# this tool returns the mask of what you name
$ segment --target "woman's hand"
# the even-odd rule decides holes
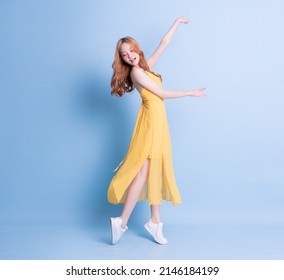
[[[178,23],[182,23],[186,24],[190,21],[186,16],[182,16],[178,18],[177,18],[175,22]]]
[[[208,96],[202,92],[207,88],[199,88],[201,89],[191,90],[189,95],[195,97],[197,97],[202,98]]]

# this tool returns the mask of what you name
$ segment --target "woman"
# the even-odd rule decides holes
[[[170,137],[167,119],[164,104],[164,99],[184,97],[186,96],[205,97],[204,88],[194,90],[176,91],[166,90],[162,88],[162,80],[160,75],[152,71],[152,68],[159,58],[170,42],[176,29],[180,23],[188,23],[189,19],[184,16],[177,19],[162,39],[158,47],[151,57],[146,61],[144,54],[136,41],[130,37],[126,37],[119,40],[117,44],[114,61],[112,66],[114,71],[111,82],[112,91],[112,95],[122,96],[126,92],[131,92],[135,88],[139,91],[142,101],[133,134],[128,151],[124,159],[114,171],[118,170],[117,174],[113,177],[108,190],[108,201],[114,204],[125,203],[120,217],[111,218],[111,224],[112,244],[116,244],[128,228],[127,223],[137,201],[147,199],[151,209],[151,218],[145,225],[146,230],[150,233],[156,242],[160,244],[166,244],[167,240],[163,235],[163,224],[160,220],[160,205],[163,199],[170,201],[175,205],[181,203],[181,198],[176,183],[173,170]]]

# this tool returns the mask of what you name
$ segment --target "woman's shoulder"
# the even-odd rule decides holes
[[[145,72],[143,68],[136,66],[138,67],[132,67],[131,71],[131,75],[133,73],[138,73]]]
[[[135,88],[140,92],[141,91],[143,87],[140,85],[142,81],[143,81],[145,76],[143,75],[146,75],[144,70],[142,68],[138,67],[134,67],[131,69],[130,76]]]
[[[142,79],[143,79],[143,77],[147,76],[151,78],[152,77],[159,77],[160,79],[160,75],[155,72],[151,69],[147,70],[142,69],[144,68],[138,67],[133,67],[130,74],[132,81],[138,81]]]
[[[143,77],[147,72],[143,69],[139,67],[134,67],[131,69],[131,73],[130,74],[132,79],[134,79],[134,80],[142,76]]]
[[[153,74],[151,75],[159,75],[151,69],[147,70],[142,69],[144,68],[138,67],[133,67],[130,74],[135,76],[138,75],[138,76],[145,75],[145,74],[149,76],[149,75]]]

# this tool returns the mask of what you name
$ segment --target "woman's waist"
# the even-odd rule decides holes
[[[163,101],[149,100],[142,100],[142,101],[141,105],[146,107],[149,108],[164,108],[165,106]]]
[[[157,112],[164,112],[165,110],[164,102],[150,101],[142,101],[141,106],[142,107],[143,107],[147,110]]]
[[[163,106],[164,102],[164,99],[161,98],[157,96],[147,97],[146,98],[142,96],[141,97],[143,103],[147,103],[152,104],[150,103],[157,104],[155,103],[162,104]]]

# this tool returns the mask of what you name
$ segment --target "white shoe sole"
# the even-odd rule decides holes
[[[145,228],[151,235],[158,244],[162,245],[166,245],[168,243],[166,242],[164,243],[159,241],[155,236],[152,231],[150,227],[149,227],[147,223],[144,225]]]
[[[112,245],[113,245],[117,244],[114,242],[114,236],[113,227],[114,229],[113,224],[113,218],[110,218],[110,222],[111,232],[111,239]]]

